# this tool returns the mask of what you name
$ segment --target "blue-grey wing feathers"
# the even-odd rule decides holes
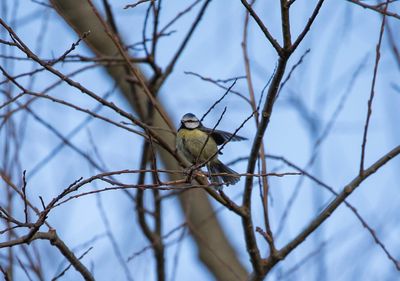
[[[234,135],[230,133],[225,131],[219,130],[214,130],[207,128],[203,126],[203,127],[199,128],[203,131],[209,134],[211,134],[211,136],[215,141],[218,144],[216,145],[220,145],[222,144],[226,141],[230,140],[231,141],[238,141],[247,140],[247,138],[240,136],[237,135],[233,136]]]

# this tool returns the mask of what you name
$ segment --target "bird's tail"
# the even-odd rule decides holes
[[[214,161],[213,161],[208,164],[208,169],[210,174],[225,174],[223,175],[210,175],[212,182],[220,184],[233,185],[237,183],[240,179],[238,173],[231,169],[227,166],[218,160]]]

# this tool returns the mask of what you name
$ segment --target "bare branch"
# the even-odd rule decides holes
[[[245,0],[241,0],[242,3],[247,10],[256,22],[259,27],[264,34],[265,36],[271,44],[275,49],[280,56],[284,55],[283,54],[282,48],[277,41],[271,34],[263,22],[255,12],[249,3]]]
[[[299,35],[291,47],[290,50],[291,53],[294,52],[310,29],[320,10],[324,1],[325,0],[319,0],[312,14],[303,30]]]
[[[82,276],[85,280],[89,281],[93,281],[95,280],[92,275],[89,271],[72,252],[66,245],[58,236],[55,230],[51,230],[48,232],[38,232],[33,235],[30,238],[29,234],[21,237],[14,240],[9,241],[0,243],[0,248],[8,247],[12,247],[20,244],[29,243],[34,240],[47,240],[61,252],[61,253],[74,267]]]
[[[330,217],[330,216],[345,200],[362,182],[377,171],[391,160],[400,154],[400,146],[398,146],[393,149],[383,156],[368,168],[361,174],[354,178],[351,182],[347,184],[333,201],[300,233],[290,242],[286,246],[282,248],[279,253],[283,259],[285,257],[299,245],[316,229],[326,220]],[[277,262],[272,259],[270,259],[268,263],[268,267],[269,267]],[[397,261],[395,261],[396,268],[400,271],[400,263]]]
[[[375,86],[378,69],[380,58],[380,52],[383,35],[384,31],[385,23],[385,15],[384,13],[382,20],[380,31],[379,38],[376,48],[376,52],[375,63],[373,72],[373,76],[371,84],[370,96],[368,102],[368,106],[367,115],[364,127],[363,137],[362,141],[361,152],[360,169],[359,171],[360,175],[363,174],[364,170],[364,165],[365,151],[366,147],[369,124],[372,112],[372,104],[375,93]],[[386,11],[388,7],[388,4],[386,4],[384,10]]]

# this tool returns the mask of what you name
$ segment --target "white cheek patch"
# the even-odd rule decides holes
[[[190,129],[194,129],[198,127],[199,127],[199,122],[185,122],[184,124],[186,128]]]

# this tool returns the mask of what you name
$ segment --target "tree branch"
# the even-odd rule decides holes
[[[61,253],[73,266],[82,276],[84,280],[91,281],[95,280],[90,272],[81,262],[68,247],[64,242],[60,239],[55,230],[49,230],[49,232],[38,232],[31,237],[28,236],[29,234],[13,240],[1,243],[0,244],[0,248],[11,247],[22,244],[31,242],[34,240],[47,240],[61,252]]]
[[[241,0],[242,3],[247,10],[256,22],[259,27],[264,34],[265,36],[275,49],[279,55],[279,56],[283,56],[283,52],[282,48],[277,41],[271,34],[267,28],[259,17],[255,12],[249,3],[245,0]]]
[[[367,169],[365,170],[363,174],[356,177],[349,183],[345,186],[335,199],[299,234],[295,238],[279,251],[282,260],[284,258],[306,239],[316,229],[326,220],[330,217],[330,216],[345,200],[363,181],[376,172],[383,166],[391,160],[400,154],[400,146],[397,146],[379,159]],[[273,262],[271,258],[268,262],[268,266],[269,268]],[[397,269],[400,270],[400,265],[397,261]]]

